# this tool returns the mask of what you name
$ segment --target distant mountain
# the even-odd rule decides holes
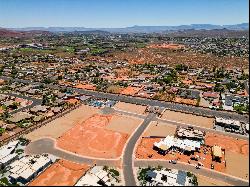
[[[223,37],[228,38],[232,37],[233,38],[249,37],[249,33],[248,30],[231,30],[227,29],[223,28],[225,29],[220,29],[204,30],[206,29],[198,30],[192,29],[179,31],[169,32],[166,31],[165,34],[166,34],[170,37]]]
[[[88,34],[96,34],[107,35],[111,33],[106,31],[100,30],[86,30],[88,31],[84,30],[86,31],[73,31],[73,33]]]
[[[229,25],[225,25],[225,28],[232,30],[248,30],[249,28],[249,23],[241,23],[243,24]]]
[[[8,29],[0,28],[0,37],[28,37],[38,35],[47,35],[51,33],[52,32],[46,31],[36,30],[22,31],[12,30]]]
[[[18,31],[23,31],[38,30],[42,31],[57,32],[67,32],[80,31],[84,31],[87,29],[83,27],[26,27],[24,28],[10,28],[10,29]]]
[[[0,36],[7,37],[11,37],[20,36],[23,35],[19,32],[15,31],[2,28],[0,28]]]
[[[37,27],[17,28],[11,28],[11,30],[20,31],[25,31],[36,30],[54,32],[64,32],[85,31],[93,31],[97,30],[102,31],[120,33],[155,33],[153,32],[159,33],[169,31],[180,31],[193,29],[196,30],[208,30],[219,29],[240,30],[248,30],[249,28],[249,23],[240,23],[242,24],[228,25],[223,25],[203,24],[193,24],[189,25],[169,26],[138,26],[136,25],[131,27],[121,28],[95,28],[75,27]]]

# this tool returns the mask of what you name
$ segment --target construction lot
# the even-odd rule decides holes
[[[139,143],[136,151],[136,155],[135,155],[137,159],[154,159],[177,160],[178,162],[182,162],[197,165],[197,163],[201,163],[205,167],[210,169],[212,163],[214,167],[214,170],[232,175],[244,179],[248,179],[249,174],[249,170],[248,166],[249,160],[248,151],[249,145],[248,141],[236,139],[229,137],[211,133],[207,133],[204,140],[204,145],[201,145],[199,152],[195,150],[194,154],[188,155],[181,153],[177,151],[170,151],[165,155],[159,153],[153,149],[155,142],[159,142],[162,138],[142,137],[139,141]],[[212,155],[212,146],[216,146],[214,145],[220,146],[222,150],[222,157],[220,162],[213,160]],[[165,136],[169,135],[173,135],[173,133],[166,133]],[[193,157],[197,157],[197,160],[190,159]]]
[[[188,114],[180,112],[170,111],[172,110],[166,110],[162,115],[162,119],[170,120],[187,124],[189,124],[197,126],[207,128],[211,128],[212,130],[214,122],[214,118],[210,118],[201,116],[194,115],[192,114]]]
[[[211,164],[214,164],[214,169],[218,171],[225,171],[225,163],[223,162],[225,158],[223,154],[222,162],[220,163],[212,161],[211,148],[210,148],[203,146],[201,148],[202,151],[200,153],[195,151],[194,155],[186,155],[178,152],[170,151],[168,154],[164,155],[158,153],[157,151],[153,150],[153,148],[154,142],[158,142],[162,139],[160,138],[142,138],[136,151],[136,155],[135,155],[137,159],[157,159],[174,160],[178,160],[179,162],[183,162],[188,163],[190,160],[190,164],[194,164],[195,166],[198,162],[203,163],[204,167],[210,168]],[[199,159],[198,161],[192,160],[191,159],[192,156],[198,157]],[[207,150],[205,155],[203,150]]]
[[[207,132],[205,139],[205,143],[208,145],[213,145],[215,144],[220,146],[226,150],[225,158],[226,160],[226,168],[225,172],[231,175],[246,179],[248,179],[249,175],[249,142],[245,140],[242,140],[229,137],[216,134],[208,133]]]
[[[118,102],[118,103],[114,105],[114,107],[115,109],[129,112],[139,114],[145,114],[145,109],[146,111],[147,106],[145,106],[133,104],[122,102]]]
[[[102,158],[116,158],[120,156],[123,148],[128,138],[128,134],[113,131],[105,129],[112,119],[112,115],[104,115],[96,114],[88,119],[82,123],[78,123],[72,128],[66,132],[60,137],[57,140],[56,145],[60,148],[71,152],[77,154],[84,156],[88,156]]]
[[[81,105],[80,107],[74,110],[62,117],[58,118],[53,121],[26,135],[25,138],[26,138],[32,141],[45,137],[57,138],[70,129],[76,125],[74,124],[80,123],[95,114],[99,111],[97,108],[88,106],[86,105]]]
[[[205,144],[210,146],[215,145],[215,144],[220,146],[226,150],[231,151],[236,153],[241,154],[248,156],[249,154],[249,142],[245,140],[238,139],[230,137],[217,134],[210,133],[206,133],[205,140]]]
[[[75,163],[65,160],[59,160],[53,164],[34,180],[30,183],[29,182],[29,186],[72,186],[77,182],[79,178],[87,172],[90,168],[91,167],[85,164],[79,164]]]

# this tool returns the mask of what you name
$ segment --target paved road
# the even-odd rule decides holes
[[[150,113],[145,119],[143,122],[130,138],[126,145],[125,150],[123,156],[123,170],[125,181],[125,185],[128,186],[136,186],[135,175],[134,177],[133,170],[133,156],[134,158],[133,152],[137,141],[144,131],[148,126],[150,123],[156,116],[155,114]]]
[[[138,118],[143,119],[147,118],[146,117],[145,115],[133,113],[121,110],[114,109],[115,112],[125,115]]]
[[[172,169],[182,170],[189,171],[195,174],[199,174],[211,178],[226,182],[227,183],[238,186],[248,186],[249,182],[244,180],[223,174],[223,173],[212,171],[211,170],[202,168],[198,170],[192,165],[184,164],[182,163],[172,164],[167,161],[159,160],[135,160],[134,163],[135,167],[139,167],[154,166],[156,167],[160,165],[167,168]]]
[[[91,165],[94,164],[102,166],[105,165],[111,166],[115,166],[119,165],[119,160],[98,159],[79,156],[75,154],[72,154],[69,152],[64,151],[55,147],[55,141],[49,138],[44,138],[39,140],[38,140],[31,143],[27,146],[25,152],[28,154],[41,154],[46,153],[51,154],[57,157],[68,160],[73,162],[80,163],[86,163]]]
[[[11,112],[10,113],[10,114],[14,114],[23,110],[32,108],[37,105],[41,105],[42,104],[42,100],[40,99],[33,98],[22,95],[10,93],[5,93],[5,95],[13,96],[16,97],[28,100],[31,100],[32,102],[32,104],[25,107],[20,108]]]
[[[241,121],[248,122],[249,116],[245,115],[244,116],[236,113],[231,112],[219,111],[204,108],[186,105],[184,105],[176,103],[172,103],[155,100],[153,100],[141,98],[136,97],[119,95],[113,94],[96,92],[92,91],[85,90],[72,88],[72,90],[74,90],[82,94],[89,95],[91,95],[98,98],[106,98],[112,100],[126,102],[135,104],[146,105],[163,107],[169,109],[182,111],[189,112],[199,115],[206,115],[220,117],[230,119],[240,120]]]
[[[157,106],[167,108],[169,109],[182,111],[191,112],[198,115],[207,115],[237,120],[247,122],[249,121],[249,116],[247,115],[241,115],[234,112],[230,112],[213,110],[205,108],[187,105],[176,103],[166,102],[155,100],[154,100],[143,98],[129,96],[114,94],[106,93],[94,91],[86,90],[75,88],[68,88],[70,90],[79,92],[80,93],[86,95],[90,95],[99,98],[106,98],[112,100],[126,102],[143,105]],[[38,82],[31,82],[30,80],[14,79],[7,77],[0,76],[0,78],[6,80],[10,80],[10,79],[18,82],[29,83],[33,83],[39,85],[43,84]],[[53,89],[58,88],[66,88],[68,87],[64,86],[60,86],[51,84],[44,84],[43,85]]]

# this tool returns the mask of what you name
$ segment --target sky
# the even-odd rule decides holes
[[[115,27],[117,28],[137,25],[144,26],[171,26],[191,24],[216,24],[220,25],[235,24],[246,22],[249,22],[248,16],[249,14],[249,0],[0,0],[0,27],[12,28],[25,27],[49,27],[53,26],[70,27],[109,28]]]

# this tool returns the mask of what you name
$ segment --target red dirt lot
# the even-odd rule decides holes
[[[112,117],[111,115],[104,115],[96,114],[85,121],[81,124],[76,124],[73,128],[66,132],[60,137],[57,140],[57,147],[80,155],[87,156],[103,158],[110,158],[110,159],[119,157],[125,144],[128,137],[128,134],[113,131],[105,129],[105,128],[109,123]]]
[[[79,100],[74,98],[72,98],[65,100],[67,103],[75,105],[79,103],[80,101]]]
[[[29,186],[73,186],[77,181],[77,180],[91,167],[85,164],[79,164],[75,163],[65,160],[59,160],[59,161],[53,164],[40,175],[34,180],[30,183],[29,182]]]
[[[231,151],[237,153],[238,153],[249,156],[249,145],[248,141],[244,140],[241,140],[221,135],[211,133],[207,133],[205,137],[205,144],[208,145],[212,146],[213,145],[218,145],[225,149],[227,151]]]
[[[191,160],[191,164],[195,164],[195,165],[199,162],[200,162],[205,166],[203,167],[210,168],[212,163],[213,165],[214,163],[214,169],[218,171],[224,172],[225,170],[225,163],[223,162],[225,159],[225,155],[223,155],[222,162],[220,163],[213,161],[212,160],[211,152],[211,148],[202,146],[201,148],[201,152],[195,152],[194,155],[186,155],[175,152],[170,152],[164,156],[158,153],[156,152],[158,151],[153,150],[153,146],[154,142],[158,142],[162,139],[160,138],[142,138],[137,148],[136,153],[136,158],[139,159],[155,159],[176,160],[187,163],[190,159],[190,156],[197,156],[195,155],[197,155],[201,158],[197,161]],[[207,154],[204,154],[203,150],[207,150]]]
[[[134,95],[139,92],[142,88],[140,87],[141,88],[136,87],[132,87],[130,86],[126,88],[121,92],[121,94],[128,95]]]
[[[177,97],[175,98],[175,102],[179,103],[193,105],[194,107],[197,103],[197,100],[193,99],[188,99]]]
[[[186,47],[184,45],[174,44],[168,44],[164,43],[162,44],[157,44],[159,45],[155,44],[149,45],[148,48],[161,49],[181,49]]]
[[[96,87],[94,85],[88,84],[77,84],[77,85],[73,87],[81,89],[93,90],[96,90]]]

